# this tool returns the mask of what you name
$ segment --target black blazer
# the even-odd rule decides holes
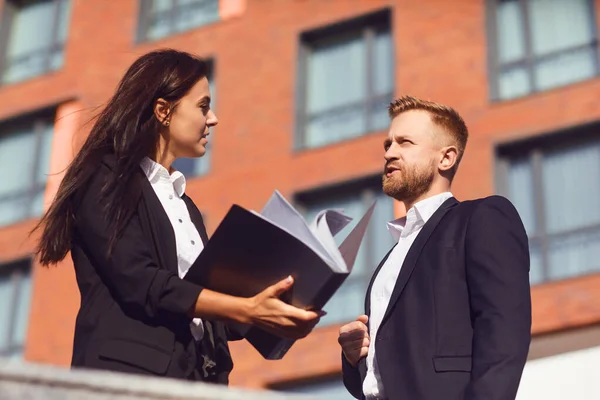
[[[81,304],[76,320],[72,361],[72,367],[85,367],[187,379],[227,383],[229,373],[233,367],[227,343],[227,329],[222,323],[205,321],[205,335],[199,346],[191,335],[189,324],[191,319],[185,315],[195,303],[202,287],[179,278],[175,237],[171,224],[160,202],[141,168],[136,173],[130,194],[138,200],[136,209],[115,246],[111,258],[106,257],[109,233],[98,198],[102,187],[113,168],[114,159],[107,155],[78,201],[71,253],[81,297]],[[191,218],[206,245],[208,239],[201,215],[191,199],[184,195]]]
[[[380,374],[388,399],[435,400],[511,400],[515,398],[530,345],[531,311],[528,240],[526,233],[517,211],[507,199],[499,196],[460,203],[453,198],[447,200],[425,224],[409,251],[403,264],[381,325],[374,340]],[[366,363],[364,357],[354,369],[342,356],[344,385],[355,398],[363,398],[362,384],[366,374]],[[366,314],[370,311],[370,292],[374,278],[388,257],[389,252],[375,272],[366,296]]]

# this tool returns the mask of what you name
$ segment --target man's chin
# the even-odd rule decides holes
[[[384,194],[397,200],[401,202],[404,197],[403,194],[403,190],[397,182],[394,182],[389,179],[384,178],[383,187],[382,187]]]

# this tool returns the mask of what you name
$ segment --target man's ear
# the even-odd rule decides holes
[[[438,164],[438,168],[443,172],[449,171],[455,167],[457,161],[458,155],[458,151],[456,146],[448,146],[441,149],[441,156],[440,160]]]
[[[160,97],[154,104],[154,113],[156,117],[164,126],[168,126],[170,123],[170,116],[171,110],[169,102],[168,102]]]

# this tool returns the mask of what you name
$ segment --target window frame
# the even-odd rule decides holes
[[[139,0],[139,6],[137,30],[137,43],[151,42],[163,39],[179,33],[187,32],[188,31],[213,24],[221,20],[220,14],[217,19],[208,23],[196,26],[183,30],[179,30],[175,29],[176,22],[176,16],[179,9],[179,0],[172,0],[173,4],[168,12],[169,16],[169,33],[161,37],[152,39],[148,37],[148,29],[150,26],[151,17],[153,16],[152,12],[152,2],[155,0]],[[220,0],[213,0],[220,6]]]
[[[297,64],[294,150],[298,151],[322,148],[355,139],[376,132],[369,130],[372,116],[371,105],[388,96],[388,94],[378,96],[374,94],[373,69],[373,50],[374,44],[373,40],[377,32],[388,31],[392,42],[394,44],[392,11],[389,7],[371,13],[303,32],[299,35],[298,48],[298,60]],[[308,63],[313,47],[320,42],[335,37],[352,33],[360,34],[361,40],[365,43],[367,64],[365,68],[367,93],[365,98],[361,101],[365,115],[365,123],[367,130],[356,137],[351,137],[318,146],[310,146],[306,144],[306,124],[316,115],[308,116],[306,110],[308,73]],[[395,91],[395,73],[391,78],[392,90],[389,94],[391,102]],[[334,111],[334,107],[322,113]],[[347,108],[348,104],[338,108]],[[395,60],[393,53],[391,58]],[[395,66],[391,69],[395,72]]]
[[[12,28],[13,21],[19,9],[18,3],[22,3],[24,0],[5,0],[2,12],[2,23],[0,26],[0,86],[8,85],[26,81],[44,75],[61,68],[53,69],[51,65],[53,52],[61,50],[64,54],[66,43],[60,43],[59,36],[60,4],[72,1],[70,0],[51,0],[54,7],[52,21],[52,44],[48,47],[41,50],[45,52],[44,57],[43,70],[38,74],[12,82],[8,82],[4,80],[4,74],[6,69],[8,44]],[[39,53],[39,51],[26,55],[28,57]],[[66,22],[70,23],[70,15]]]
[[[519,159],[527,159],[531,164],[533,188],[533,203],[535,211],[535,233],[528,236],[530,248],[533,244],[539,247],[541,267],[541,280],[535,285],[583,276],[589,273],[580,274],[557,279],[553,279],[550,275],[548,256],[549,241],[556,237],[596,230],[600,227],[600,223],[553,233],[547,233],[546,202],[543,194],[542,175],[544,154],[558,150],[582,145],[595,141],[600,142],[600,134],[597,133],[600,128],[600,121],[570,128],[556,132],[545,133],[528,138],[506,143],[500,143],[496,146],[495,157],[495,173],[496,189],[499,194],[510,199],[508,187],[508,177],[511,161]]]
[[[11,307],[9,318],[9,322],[6,327],[0,327],[0,329],[6,329],[8,347],[0,347],[0,357],[8,356],[20,351],[22,357],[26,346],[27,332],[23,340],[23,344],[15,344],[15,338],[17,326],[19,302],[22,289],[23,291],[22,283],[24,279],[32,279],[33,265],[33,260],[30,258],[25,258],[9,262],[0,263],[0,277],[8,276],[9,278],[12,292]],[[27,314],[27,319],[29,322],[29,317],[31,306],[31,301],[29,307]]]
[[[14,130],[20,127],[30,127],[34,137],[34,165],[32,169],[32,174],[29,178],[29,184],[27,189],[23,191],[19,191],[5,196],[0,195],[0,203],[7,200],[23,198],[27,203],[27,209],[31,211],[24,219],[16,221],[7,225],[0,225],[0,229],[37,216],[31,213],[36,195],[45,189],[47,185],[47,180],[42,184],[37,182],[42,160],[40,153],[43,149],[45,128],[52,126],[53,130],[55,126],[55,115],[56,109],[53,107],[48,109],[42,110],[31,114],[23,115],[13,119],[0,122],[0,137],[9,136],[14,134]],[[48,150],[52,152],[52,147]]]
[[[542,56],[535,57],[533,54],[531,25],[529,17],[529,9],[528,4],[530,0],[514,0],[519,3],[520,15],[523,23],[525,55],[523,59],[504,64],[499,63],[498,50],[499,50],[496,17],[497,17],[498,3],[503,0],[486,0],[486,32],[488,47],[488,63],[489,87],[491,100],[495,102],[501,102],[514,100],[540,93],[561,88],[590,79],[578,80],[558,85],[548,89],[536,89],[534,82],[535,63],[541,61],[554,58],[559,55],[572,53],[582,49],[591,48],[595,51],[594,65],[595,71],[593,77],[600,75],[600,53],[598,49],[599,42],[598,37],[598,30],[596,20],[596,6],[594,0],[586,0],[591,21],[592,33],[592,40],[588,44],[561,50],[556,50]],[[523,65],[527,74],[530,90],[522,95],[506,98],[500,98],[499,79],[503,70],[508,70]]]

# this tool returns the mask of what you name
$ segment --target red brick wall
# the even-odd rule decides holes
[[[396,77],[396,94],[410,94],[450,104],[462,113],[470,128],[471,138],[453,190],[460,200],[494,193],[493,168],[493,145],[497,143],[600,119],[599,78],[506,102],[492,103],[489,96],[484,1],[432,0],[425,6],[418,0],[371,1],[273,0],[231,1],[239,4],[221,8],[233,17],[217,23],[150,43],[136,44],[138,0],[100,1],[73,0],[73,7],[64,69],[21,83],[0,87],[0,120],[45,106],[77,99],[84,108],[80,121],[85,122],[95,108],[107,101],[123,72],[136,57],[156,47],[172,47],[215,58],[219,125],[211,139],[213,146],[211,173],[190,183],[189,192],[201,210],[208,215],[208,229],[212,232],[233,201],[248,207],[260,208],[275,187],[288,196],[296,191],[377,173],[381,170],[383,132],[309,151],[293,152],[295,92],[299,33],[387,6],[392,7],[392,24],[395,43]],[[34,292],[26,355],[29,360],[60,364],[69,364],[73,323],[79,300],[70,263],[66,262],[57,268],[35,271]],[[337,326],[319,330],[297,344],[282,362],[263,362],[244,342],[232,345],[236,365],[232,380],[235,385],[262,387],[274,382],[339,372],[339,351],[337,345]],[[600,277],[594,275],[534,288],[534,332],[539,333],[600,320]],[[0,260],[10,260],[29,253],[34,244],[25,237],[33,222],[29,221],[0,230]],[[77,140],[83,138],[90,127],[82,127]]]

